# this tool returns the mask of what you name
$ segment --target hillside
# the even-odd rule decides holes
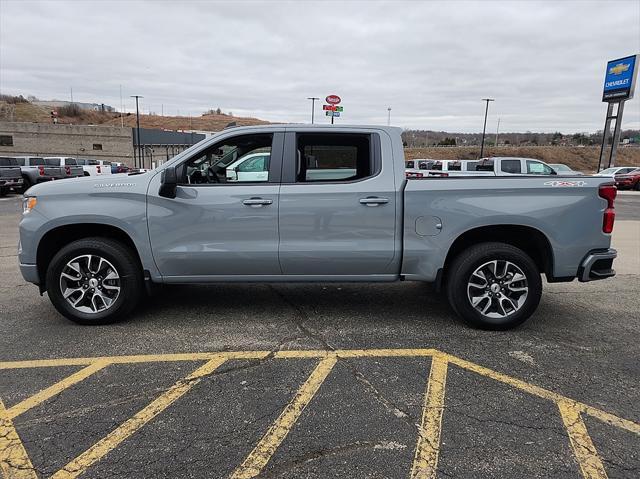
[[[600,152],[600,148],[595,146],[589,147],[536,146],[527,146],[517,147],[502,146],[498,147],[485,147],[484,156],[515,156],[539,159],[547,163],[563,163],[578,171],[591,172],[596,171]],[[479,154],[479,147],[429,147],[425,148],[405,148],[406,159],[428,158],[433,159],[477,159]],[[618,147],[616,165],[640,165],[640,147]]]
[[[215,113],[192,117],[178,116],[140,115],[140,127],[173,130],[189,130],[220,131],[231,122],[235,122],[239,126],[247,126],[265,124],[270,122],[254,118],[232,116],[223,113],[219,114]],[[0,121],[32,122],[41,123],[51,123],[50,109],[27,102],[8,103],[0,100]],[[65,115],[66,109],[60,107],[58,120],[59,124],[73,124],[80,125],[84,124],[116,126],[121,126],[120,114],[113,112],[103,112],[87,110],[79,110],[77,115],[69,116]],[[136,127],[136,114],[127,113],[122,119],[125,126]]]

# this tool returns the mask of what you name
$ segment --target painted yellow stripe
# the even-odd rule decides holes
[[[640,435],[640,424],[627,420],[577,401],[572,400],[566,397],[548,390],[515,378],[511,377],[457,357],[446,354],[449,362],[463,368],[506,384],[524,391],[528,393],[557,403],[563,401],[573,403],[577,409],[610,424],[626,430]]]
[[[0,399],[0,470],[4,479],[32,479],[37,478],[35,471],[22,442],[16,431],[11,418],[8,414],[2,401]]]
[[[100,460],[112,450],[189,391],[194,386],[205,376],[211,374],[222,364],[227,360],[223,356],[212,359],[185,378],[181,379],[168,390],[155,400],[75,459],[70,462],[62,469],[53,475],[51,479],[67,479],[77,477],[83,473],[92,465]]]
[[[419,432],[414,461],[411,474],[411,479],[434,479],[436,475],[440,444],[441,426],[445,400],[445,391],[448,363],[444,356],[434,356],[432,362],[425,398],[421,426]]]
[[[559,401],[558,405],[563,422],[568,434],[573,451],[580,468],[585,479],[606,479],[607,475],[601,460],[589,435],[581,416],[581,412],[574,402],[568,401]]]
[[[296,394],[267,432],[241,465],[235,470],[231,477],[235,479],[246,479],[255,477],[260,473],[289,432],[331,371],[338,359],[332,355],[321,360],[317,366],[305,382],[299,389]]]
[[[148,355],[122,356],[89,357],[81,358],[66,358],[39,360],[17,361],[10,361],[0,362],[0,370],[5,369],[33,368],[44,367],[75,366],[89,365],[98,361],[105,361],[114,364],[121,364],[151,362],[194,361],[204,361],[214,358],[223,357],[226,359],[261,359],[271,354],[269,351],[238,351],[234,352],[216,352],[194,353],[172,354]]]
[[[96,372],[111,364],[105,361],[98,361],[67,377],[60,381],[15,405],[9,408],[7,412],[10,418],[14,418],[54,396],[71,386],[87,378]]]

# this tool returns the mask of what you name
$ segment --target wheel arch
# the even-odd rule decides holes
[[[97,223],[75,223],[56,227],[50,230],[43,235],[38,243],[36,257],[36,261],[40,283],[40,292],[46,291],[46,272],[51,261],[57,252],[64,246],[70,242],[85,238],[96,237],[102,237],[118,241],[130,249],[136,258],[141,271],[143,267],[140,254],[133,240],[129,234],[119,227],[107,224]]]
[[[552,278],[554,261],[553,250],[550,242],[546,235],[536,228],[529,226],[509,224],[483,226],[470,229],[459,235],[449,248],[444,263],[443,272],[440,276],[444,279],[451,263],[457,255],[468,247],[477,244],[487,242],[501,242],[519,248],[532,258],[541,273],[545,274],[548,278]]]

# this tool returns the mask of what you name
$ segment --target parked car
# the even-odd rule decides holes
[[[13,189],[17,191],[23,187],[23,180],[21,170],[15,158],[9,157],[0,157],[0,196],[5,196],[9,191]]]
[[[584,175],[584,173],[572,169],[568,166],[564,164],[549,164],[549,165],[558,175],[563,176],[577,176]]]
[[[593,176],[604,177],[609,177],[613,178],[616,175],[627,174],[639,168],[636,166],[624,166],[622,167],[614,167],[608,168],[597,173]]]
[[[227,181],[268,181],[270,152],[264,153],[254,153],[243,156],[231,164],[226,169],[226,173]]]
[[[128,173],[130,169],[129,168],[128,166],[123,163],[119,162],[111,162],[111,170],[112,174],[123,173]]]
[[[422,172],[424,176],[498,176],[521,175],[556,175],[555,170],[545,163],[537,159],[510,157],[489,157],[476,160],[415,160],[418,166],[418,170],[411,170],[411,172]]]
[[[86,179],[60,184],[53,182],[35,186],[26,194],[20,229],[19,263],[23,277],[46,291],[55,308],[68,319],[85,324],[109,323],[126,316],[134,309],[146,287],[157,283],[270,282],[322,281],[383,282],[409,280],[435,283],[435,289],[444,291],[454,311],[472,326],[502,330],[522,324],[537,308],[542,292],[541,273],[551,282],[601,280],[615,275],[612,265],[617,252],[610,248],[616,190],[610,179],[585,176],[578,181],[537,176],[406,179],[401,129],[390,127],[267,125],[227,129],[201,142],[146,174]],[[270,151],[268,181],[227,181],[226,168],[237,157]],[[323,179],[322,171],[331,171],[330,179]]]
[[[44,157],[48,165],[68,167],[67,170],[70,171],[69,176],[92,176],[111,175],[111,167],[102,166],[97,160],[68,157]]]
[[[629,189],[640,191],[640,168],[624,174],[616,174],[614,177],[615,183],[618,189],[622,190]]]

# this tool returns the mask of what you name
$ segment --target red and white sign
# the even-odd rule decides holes
[[[325,98],[326,102],[332,105],[336,105],[340,103],[341,102],[341,98],[339,96],[335,95],[330,95]]]
[[[323,110],[328,111],[336,111],[336,108],[338,108],[334,105],[323,105]]]

